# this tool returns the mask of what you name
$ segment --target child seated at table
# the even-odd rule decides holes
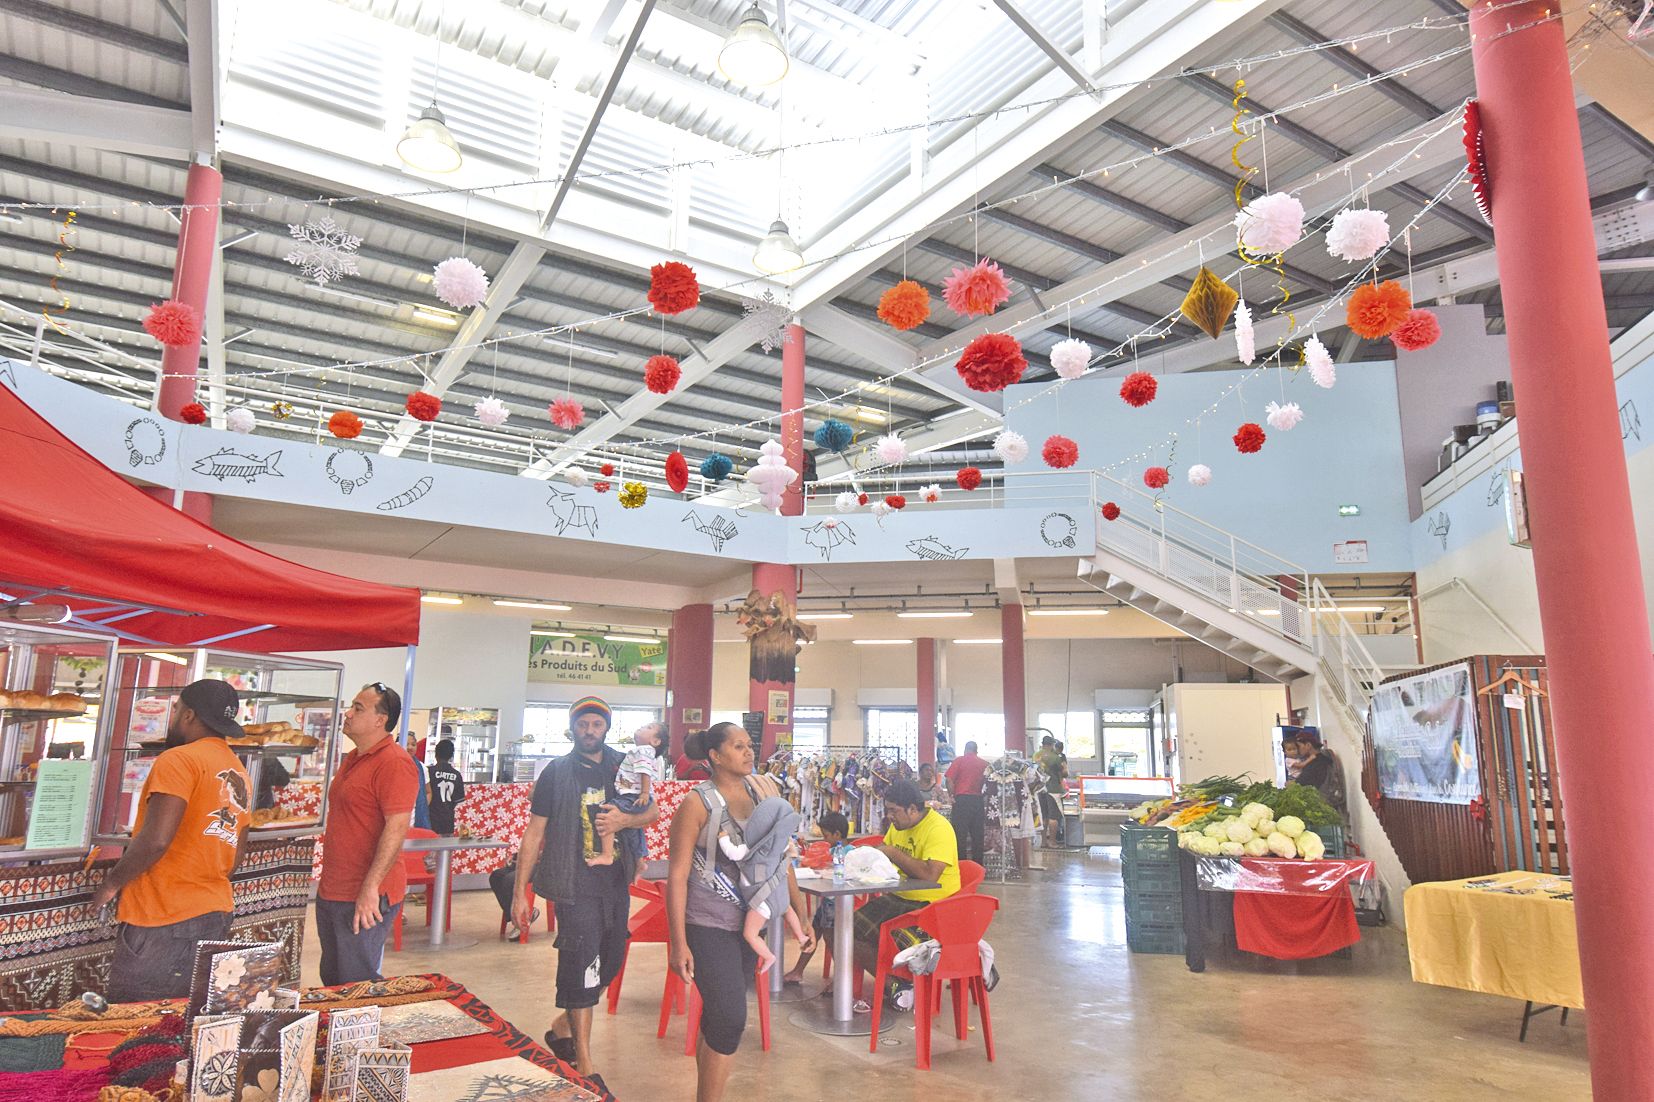
[[[629,814],[645,810],[654,799],[654,787],[664,781],[664,752],[665,728],[661,723],[651,722],[638,729],[632,736],[634,746],[625,756],[618,768],[615,779],[616,798],[611,802],[620,810]],[[643,829],[627,828],[614,835],[600,835],[600,852],[587,860],[587,865],[609,865],[615,863],[616,843],[627,846],[640,863],[646,855],[646,844]]]
[[[806,935],[790,904],[788,873],[794,838],[803,819],[786,799],[777,796],[764,799],[756,805],[738,840],[725,831],[719,831],[718,844],[723,853],[736,864],[740,872],[739,892],[747,909],[742,935],[759,957],[759,973],[766,972],[776,961],[764,938],[764,926],[775,912],[782,911],[789,929],[800,943],[806,942]]]
[[[830,811],[822,815],[816,823],[829,854],[834,847],[848,844],[848,820],[842,813]],[[823,896],[818,901],[812,916],[812,927],[819,943],[830,936],[832,923],[832,900]],[[805,969],[813,957],[814,947],[801,951],[795,964],[784,976],[785,984],[802,984]],[[830,978],[831,961],[829,967],[823,978]]]

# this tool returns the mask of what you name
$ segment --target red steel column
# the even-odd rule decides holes
[[[936,640],[932,638],[918,638],[916,642],[917,658],[918,764],[934,764],[936,760],[937,707],[938,701],[936,655]]]
[[[673,700],[667,715],[670,743],[669,761],[676,762],[688,731],[708,727],[712,701],[714,613],[711,604],[693,604],[676,610],[673,615],[669,639],[667,682]],[[685,709],[699,709],[701,716],[699,722],[689,723],[684,720]]]
[[[1005,743],[1007,751],[1025,752],[1027,736],[1026,693],[1024,646],[1024,607],[1019,603],[1002,605],[1001,649],[1003,670],[1002,708],[1006,732]]]
[[[190,305],[201,319],[205,319],[208,293],[217,245],[222,178],[220,171],[206,164],[192,163],[188,170],[175,259],[174,284],[171,297]],[[178,421],[182,406],[197,400],[197,375],[202,343],[198,340],[189,344],[162,349],[162,376],[157,397],[157,410],[164,416]],[[145,491],[204,523],[211,523],[212,499],[210,494],[192,492],[179,495],[169,488],[153,487]]]
[[[782,358],[781,441],[789,466],[800,475],[785,491],[781,508],[782,515],[795,516],[803,514],[803,422],[805,351],[805,333],[801,324],[789,323]],[[749,710],[766,712],[762,746],[758,748],[761,761],[774,752],[779,734],[791,730],[795,679],[790,677],[785,681],[749,679]],[[798,591],[797,572],[791,565],[754,564],[753,585],[765,598],[779,591],[788,604],[796,604]],[[770,691],[785,692],[787,699],[788,723],[772,724],[767,721]]]
[[[1654,709],[1654,661],[1623,446],[1579,126],[1565,37],[1553,0],[1473,9],[1471,20],[1474,66],[1490,167],[1494,229],[1532,530],[1532,544],[1568,833],[1585,1001],[1592,1014],[1588,1042],[1596,1102],[1654,1098],[1654,1064],[1646,1053],[1654,1026],[1654,888],[1639,848],[1626,844],[1625,825],[1646,817],[1647,793],[1654,790],[1654,757],[1644,728]]]

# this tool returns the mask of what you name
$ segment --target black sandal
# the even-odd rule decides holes
[[[546,1047],[555,1057],[563,1062],[572,1066],[576,1059],[575,1043],[572,1037],[558,1037],[549,1029],[545,1035]]]

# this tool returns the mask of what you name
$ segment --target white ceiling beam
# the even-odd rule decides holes
[[[188,54],[188,80],[190,101],[192,153],[213,158],[216,163],[222,115],[222,81],[223,67],[221,62],[219,8],[218,0],[186,0],[185,8]]]
[[[452,343],[427,382],[427,391],[440,397],[461,376],[483,342],[516,299],[519,292],[545,255],[544,247],[524,241],[516,245],[495,279],[491,282],[486,299],[466,317]],[[564,168],[553,198],[538,227],[541,238],[552,227],[572,189],[581,165],[657,1],[643,0],[638,16],[618,55],[578,142]],[[405,412],[380,449],[383,455],[400,455],[422,424]]]
[[[820,239],[807,243],[806,256],[848,254],[815,266],[795,284],[793,301],[799,309],[830,299],[899,252],[906,237],[921,232],[970,203],[975,195],[1006,179],[1022,177],[1029,168],[1066,147],[1136,97],[1143,83],[1188,63],[1209,44],[1256,24],[1282,5],[1283,0],[1238,4],[1212,0],[1162,0],[1140,6],[1120,21],[1102,48],[1103,63],[1096,75],[1096,85],[1126,84],[1095,96],[1070,97],[1038,107],[986,117],[929,159],[930,177],[920,183],[901,178],[878,195],[863,198],[857,211]],[[1027,102],[1060,97],[1074,89],[1066,74],[1052,71],[1021,92]],[[888,242],[881,246],[847,252],[868,241]]]
[[[823,302],[801,313],[802,323],[807,330],[834,345],[872,362],[881,373],[888,374],[910,367],[916,358],[913,349],[882,327],[872,325],[835,306]],[[923,386],[955,402],[973,409],[999,416],[1002,403],[999,395],[987,395],[969,390],[958,377],[935,376],[920,373],[909,377],[909,381]]]
[[[203,322],[203,344],[207,359],[206,402],[212,428],[224,429],[227,409],[226,381],[227,377],[227,331],[225,315],[224,290],[225,244],[223,237],[225,228],[221,222],[218,228],[219,239],[214,248]]]
[[[1376,143],[1372,148],[1285,186],[1303,202],[1307,219],[1321,216],[1346,199],[1351,179],[1367,180],[1375,193],[1390,184],[1452,165],[1464,156],[1456,109],[1401,136]],[[1151,244],[1042,293],[1046,303],[1058,304],[1082,298],[1090,309],[1129,295],[1169,278],[1190,273],[1199,265],[1201,255],[1216,253],[1202,245],[1206,238],[1221,234],[1226,249],[1233,238],[1233,214],[1226,211],[1177,234],[1155,239]],[[985,332],[1014,333],[1031,327],[1046,328],[1050,321],[1039,306],[1032,302],[1009,306],[944,338],[927,343],[920,351],[919,359],[951,358],[973,338]],[[942,370],[947,364],[938,364],[929,370]]]
[[[1047,55],[1079,87],[1091,91],[1095,91],[1091,76],[1084,71],[1063,47],[1052,39],[1012,0],[992,0],[995,4],[1017,28]]]
[[[49,91],[38,91],[14,85],[0,88],[0,137],[188,161],[192,146],[191,112]]]

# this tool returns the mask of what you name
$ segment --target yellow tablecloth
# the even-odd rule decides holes
[[[1403,896],[1412,973],[1415,981],[1576,1008],[1584,1008],[1570,879],[1520,870],[1484,877],[1414,885]]]

